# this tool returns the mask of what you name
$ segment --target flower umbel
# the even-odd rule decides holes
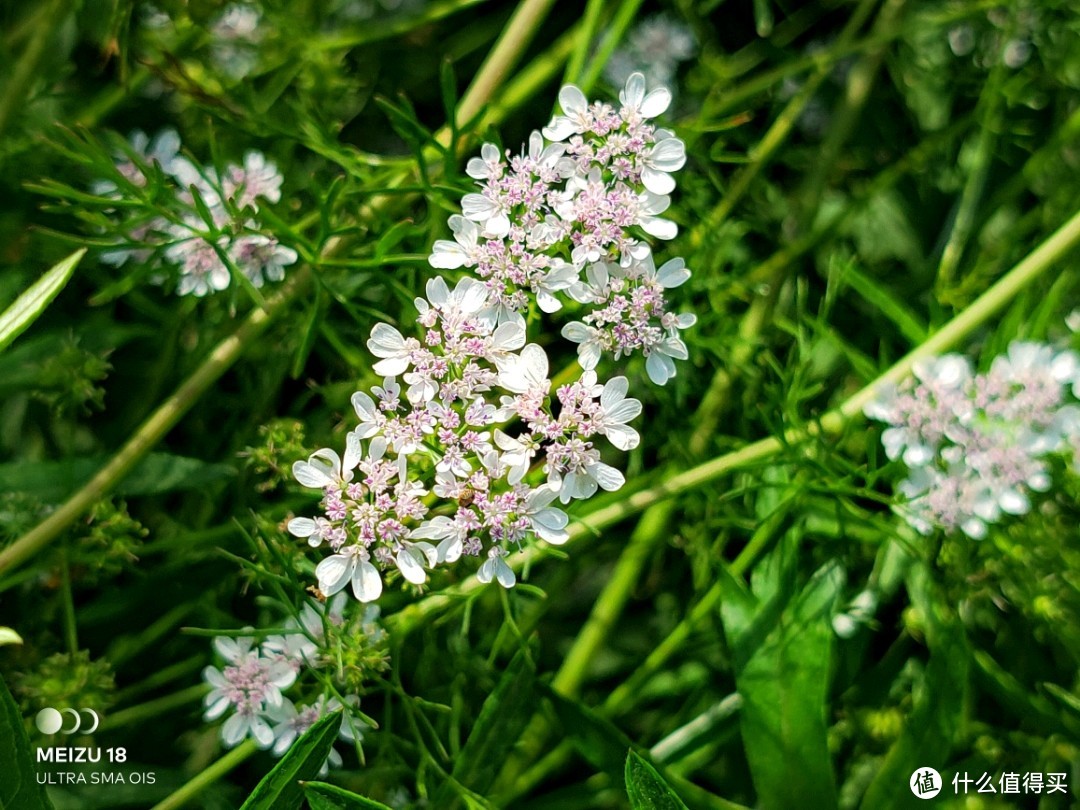
[[[1023,515],[1032,508],[1030,492],[1044,492],[1051,487],[1049,455],[1074,452],[1080,408],[1071,398],[1080,393],[1080,355],[1042,343],[1014,341],[1004,355],[995,358],[987,374],[975,374],[966,358],[952,354],[918,362],[914,369],[915,379],[882,392],[865,410],[867,416],[890,424],[881,436],[888,458],[903,460],[910,472],[898,488],[907,501],[897,509],[914,528],[927,535],[936,527],[948,532],[959,530],[975,540],[985,536],[989,526],[1007,515]]]
[[[671,133],[650,122],[670,105],[670,93],[662,87],[646,93],[644,77],[636,72],[628,78],[617,107],[599,102],[590,104],[579,88],[568,84],[558,94],[562,110],[541,132],[533,132],[521,155],[504,154],[490,142],[466,167],[481,189],[462,198],[462,214],[449,218],[455,241],[438,240],[428,261],[439,269],[469,268],[483,280],[488,300],[485,313],[501,324],[519,320],[532,301],[545,313],[560,311],[569,299],[583,306],[585,315],[564,328],[563,336],[579,345],[579,358],[584,369],[593,369],[605,351],[617,358],[639,352],[648,358],[647,371],[652,381],[663,385],[675,372],[674,360],[688,357],[680,332],[695,323],[694,315],[670,313],[664,292],[683,283],[691,275],[680,258],[667,262],[657,271],[646,236],[668,241],[677,235],[676,223],[662,217],[676,184],[672,175],[686,164],[685,145]]]

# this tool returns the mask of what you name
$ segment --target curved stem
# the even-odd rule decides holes
[[[255,310],[236,331],[218,344],[204,363],[157,409],[99,473],[40,524],[0,552],[0,573],[17,566],[45,547],[101,497],[113,488],[134,466],[179,420],[194,403],[239,357],[251,342],[305,289],[310,278],[310,269],[305,269],[295,274],[268,302],[265,308]],[[526,0],[515,14],[495,50],[482,67],[462,101],[459,119],[466,120],[489,101],[502,78],[520,55],[535,32],[527,29],[538,24],[553,0]],[[543,70],[529,74],[537,87],[547,75]],[[508,110],[500,110],[490,118],[496,122]],[[519,95],[526,90],[521,84],[514,84]],[[378,205],[374,203],[367,211],[373,214]]]
[[[156,445],[192,406],[198,398],[232,366],[243,352],[268,326],[279,311],[305,288],[310,279],[310,271],[306,269],[294,274],[289,282],[267,301],[266,307],[253,310],[237,330],[219,343],[193,374],[179,386],[173,394],[147,418],[135,433],[98,473],[47,518],[0,553],[0,573],[23,562],[50,543],[73,522],[124,478],[152,447]]]
[[[248,739],[227,753],[161,802],[154,806],[151,810],[174,810],[185,805],[193,799],[202,791],[243,762],[256,752],[257,746],[253,740]]]
[[[863,409],[875,396],[882,385],[898,383],[910,375],[914,364],[921,359],[950,350],[1002,309],[1022,290],[1080,242],[1080,211],[1064,224],[981,296],[918,347],[902,358],[876,379],[810,426],[789,429],[782,435],[763,438],[671,477],[662,484],[632,494],[620,501],[590,513],[569,526],[569,544],[580,540],[666,499],[712,482],[735,469],[759,462],[810,436],[838,433],[851,421],[861,416]],[[405,635],[418,627],[428,616],[448,607],[457,599],[484,587],[475,578],[411,604],[385,620],[388,631]],[[530,565],[552,553],[547,546],[534,545],[515,556],[512,562],[516,567]]]
[[[491,98],[496,88],[502,84],[530,42],[539,31],[543,21],[555,0],[523,0],[514,13],[496,44],[486,59],[459,105],[457,116],[458,123],[463,124],[473,118]]]

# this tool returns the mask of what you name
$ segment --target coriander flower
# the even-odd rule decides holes
[[[228,664],[221,669],[209,665],[203,672],[204,679],[212,688],[204,699],[205,712],[204,716],[207,721],[216,720],[230,710],[234,712],[222,726],[221,737],[226,746],[233,747],[250,735],[264,749],[273,743],[273,735],[265,717],[266,710],[282,705],[283,699],[281,690],[291,686],[297,675],[290,665],[283,661],[262,657],[260,651],[252,648],[252,640],[249,636],[236,639],[217,637],[213,646]]]
[[[1028,341],[1013,341],[1004,354],[994,359],[987,373],[975,374],[967,360],[957,354],[925,359],[914,364],[914,379],[882,389],[865,410],[867,416],[889,424],[881,435],[886,454],[892,460],[900,459],[910,470],[897,489],[905,500],[895,508],[914,528],[925,535],[936,529],[962,532],[974,540],[986,537],[990,527],[1008,515],[1023,515],[1032,509],[1031,493],[1046,492],[1052,485],[1048,456],[1070,452],[1070,437],[1080,419],[1080,407],[1067,400],[1080,368],[1080,358],[1074,352]]]
[[[533,132],[520,154],[502,153],[494,144],[483,144],[480,156],[470,159],[465,169],[480,189],[462,198],[462,213],[448,219],[455,240],[437,240],[428,261],[435,269],[469,268],[483,283],[488,302],[483,314],[501,324],[520,318],[534,300],[542,312],[553,313],[562,309],[567,298],[587,306],[579,321],[565,327],[563,334],[578,343],[583,369],[593,369],[605,351],[617,358],[637,352],[647,357],[648,376],[661,384],[675,374],[675,360],[687,358],[687,350],[677,331],[693,324],[693,316],[676,316],[667,311],[662,290],[677,286],[690,275],[680,261],[677,272],[657,274],[645,235],[666,241],[677,236],[677,224],[662,216],[670,206],[675,173],[686,163],[685,146],[672,132],[654,127],[650,120],[667,109],[671,95],[662,87],[647,93],[642,75],[633,74],[620,94],[620,107],[598,102],[590,104],[579,88],[567,84],[558,94],[562,111],[542,132]],[[401,361],[414,348],[390,327],[378,339],[378,356]],[[376,370],[391,374],[389,363]]]
[[[369,347],[378,358],[376,373],[394,371],[369,392],[357,391],[351,399],[359,424],[346,435],[346,456],[322,449],[293,467],[299,482],[321,492],[321,515],[290,519],[288,531],[316,548],[326,545],[331,553],[315,566],[320,590],[331,596],[351,585],[354,597],[365,602],[379,598],[386,574],[423,586],[431,570],[477,558],[481,580],[514,584],[503,557],[530,540],[565,543],[568,518],[552,501],[588,497],[600,487],[611,490],[623,485],[622,475],[601,459],[600,438],[623,450],[635,446],[639,436],[627,423],[640,413],[640,403],[628,397],[625,377],[601,384],[592,371],[553,392],[546,352],[537,344],[522,345],[526,336],[520,319],[502,323],[489,316],[484,284],[465,278],[451,289],[439,278],[427,284],[427,297],[416,301],[422,339],[408,338],[384,324],[374,326]],[[410,385],[405,391],[397,376]]]
[[[347,714],[358,704],[358,698],[350,695],[345,705],[336,697],[328,698],[323,694],[312,704],[298,708],[292,701],[287,700],[268,713],[268,719],[272,724],[273,743],[271,750],[276,757],[284,756],[296,740],[306,732],[321,718],[336,711],[341,711]],[[356,740],[362,735],[360,730],[364,725],[361,721],[344,716],[339,732],[340,739],[351,742]],[[330,768],[340,768],[343,763],[341,755],[333,746],[319,772],[320,777],[326,775]]]

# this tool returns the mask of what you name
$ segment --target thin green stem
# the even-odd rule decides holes
[[[482,65],[473,82],[461,100],[457,112],[459,126],[474,118],[491,98],[498,87],[502,85],[528,45],[540,30],[542,22],[555,0],[522,0],[490,53]]]
[[[205,392],[227,371],[288,303],[292,302],[310,281],[310,272],[306,268],[296,273],[275,295],[268,299],[266,307],[253,310],[238,329],[219,343],[190,377],[184,381],[168,399],[152,413],[100,471],[41,523],[0,552],[0,573],[24,562],[50,543],[125,477],[140,459],[155,446]]]
[[[758,143],[750,150],[748,163],[736,173],[727,192],[717,205],[695,230],[692,239],[699,244],[704,234],[713,230],[725,221],[748,190],[761,171],[767,166],[791,133],[803,111],[829,73],[827,62],[823,62],[796,95],[789,101],[775,121]],[[844,47],[864,24],[877,0],[862,0],[840,34],[837,47]]]
[[[999,63],[993,72],[980,100],[984,110],[971,164],[960,198],[948,239],[943,249],[936,275],[936,285],[939,299],[948,302],[955,290],[957,269],[974,227],[979,203],[983,196],[991,164],[1004,101],[1001,91],[1003,68]]]
[[[635,22],[639,10],[642,4],[642,0],[624,0],[616,11],[608,28],[593,57],[577,83],[581,90],[587,95],[597,82],[605,66],[623,38],[627,29]]]
[[[143,722],[148,719],[165,713],[178,707],[200,700],[208,691],[208,685],[200,682],[175,693],[142,703],[110,714],[101,723],[102,730],[109,730],[127,725]]]
[[[66,544],[61,550],[59,555],[61,576],[61,596],[63,608],[63,621],[65,640],[69,653],[74,656],[78,652],[79,648],[77,633],[77,623],[73,597],[68,551]]]
[[[154,806],[151,810],[175,810],[187,804],[208,787],[242,763],[258,750],[255,740],[248,739],[213,763],[199,774],[161,802]]]
[[[578,29],[575,45],[564,72],[563,83],[576,83],[580,77],[591,45],[595,38],[602,12],[606,4],[605,0],[588,0],[581,24]]]
[[[118,703],[125,703],[138,696],[158,688],[174,680],[188,676],[202,668],[204,661],[203,655],[199,655],[175,663],[156,671],[151,675],[116,692],[114,697]]]
[[[40,16],[37,20],[32,34],[13,69],[9,73],[0,98],[0,138],[3,138],[10,123],[25,101],[35,80],[39,77],[39,68],[55,29],[66,18],[69,8],[69,0],[55,0],[48,13]]]
[[[782,435],[763,438],[668,478],[663,484],[630,494],[620,501],[592,512],[570,525],[568,544],[576,542],[666,499],[712,482],[733,470],[757,463],[812,435],[839,433],[849,422],[860,417],[863,409],[885,385],[898,383],[910,375],[915,362],[953,348],[1005,307],[1021,291],[1080,243],[1080,211],[1064,224],[981,296],[920,345],[869,384],[810,426],[791,428]],[[429,616],[448,608],[455,600],[484,586],[473,578],[461,584],[413,603],[386,619],[387,628],[400,636],[416,630]],[[511,561],[515,566],[531,565],[552,553],[547,547],[536,545],[516,555]]]

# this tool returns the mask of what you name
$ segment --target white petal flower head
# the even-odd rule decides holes
[[[625,483],[625,478],[619,470],[601,461],[593,461],[581,469],[566,473],[561,482],[559,499],[564,505],[574,499],[587,499],[596,494],[598,488],[609,492],[618,491]]]
[[[298,461],[294,463],[292,470],[295,479],[304,486],[320,489],[330,486],[340,486],[352,480],[353,472],[360,460],[361,454],[360,440],[354,432],[347,435],[345,457],[340,457],[335,450],[327,448],[320,449],[311,455],[307,461]]]
[[[434,546],[425,542],[403,543],[401,549],[394,558],[395,563],[404,578],[412,584],[420,585],[426,582],[427,576],[425,565],[429,568],[434,567],[438,561],[438,554]]]
[[[549,391],[551,382],[548,378],[549,363],[547,355],[541,347],[535,344],[527,344],[518,355],[511,355],[500,365],[498,377],[499,386],[509,391],[521,394],[537,390]]]
[[[503,168],[503,157],[498,147],[491,143],[484,143],[481,148],[481,156],[472,158],[468,162],[466,168],[466,174],[477,180],[497,179],[501,176]]]
[[[651,380],[658,385],[663,385],[676,374],[675,360],[687,360],[689,355],[685,343],[678,337],[674,335],[669,335],[652,348],[646,359],[646,371]]]
[[[323,559],[315,569],[320,591],[331,597],[351,583],[354,596],[361,602],[370,602],[378,599],[382,591],[382,581],[378,571],[371,562],[367,550],[358,546],[349,546],[339,553]]]
[[[667,210],[670,205],[670,198],[666,195],[656,194],[647,190],[638,195],[637,216],[637,223],[646,233],[659,239],[667,240],[674,239],[678,233],[678,226],[673,221],[656,216]]]
[[[596,368],[602,354],[602,334],[600,330],[580,322],[572,322],[565,325],[561,331],[561,335],[566,339],[578,344],[578,357],[579,363],[583,369],[590,370]]]
[[[670,91],[662,86],[646,93],[646,82],[643,74],[636,72],[629,77],[624,88],[619,92],[619,100],[623,107],[623,115],[627,118],[636,118],[651,119],[663,114],[669,107],[672,99]]]
[[[452,215],[448,221],[454,236],[454,241],[438,240],[434,243],[433,250],[428,260],[430,265],[439,269],[456,269],[462,267],[474,267],[477,263],[479,231],[475,223],[459,215]]]
[[[509,234],[511,225],[506,204],[503,200],[494,199],[483,194],[472,193],[465,195],[462,199],[462,213],[465,218],[481,225],[484,236],[491,238],[500,239],[505,237]]]
[[[640,400],[626,397],[629,385],[626,377],[618,376],[610,380],[604,385],[600,399],[599,431],[617,448],[625,451],[636,447],[640,440],[639,433],[625,424],[640,415],[642,408]]]
[[[569,84],[562,87],[558,96],[563,115],[554,117],[548,125],[542,131],[543,136],[551,141],[558,142],[564,141],[572,135],[585,133],[591,125],[591,119],[588,100],[578,87]]]
[[[463,553],[464,543],[468,533],[468,529],[451,518],[446,516],[437,516],[431,520],[424,522],[410,533],[410,538],[414,540],[423,539],[439,541],[436,551],[436,563],[452,563],[457,561]]]
[[[569,539],[569,534],[566,530],[569,520],[567,514],[563,511],[550,505],[558,495],[558,491],[550,485],[544,485],[533,490],[529,495],[526,501],[526,509],[524,514],[528,517],[537,536],[549,543],[556,545],[561,545]]]
[[[916,378],[925,383],[936,384],[948,389],[960,389],[971,380],[973,373],[970,361],[966,357],[956,354],[949,354],[930,358],[921,358],[914,363],[912,369]]]
[[[490,583],[493,579],[497,580],[502,587],[508,589],[513,587],[516,583],[516,574],[505,561],[506,551],[500,547],[496,546],[488,550],[488,558],[480,567],[477,573],[477,579],[484,584]]]
[[[686,162],[685,144],[680,140],[672,136],[660,140],[651,147],[642,160],[642,183],[648,191],[660,195],[667,195],[674,191],[676,183],[671,174],[683,168]]]
[[[370,338],[367,343],[368,349],[377,357],[382,359],[373,366],[375,373],[381,376],[398,376],[407,370],[411,364],[410,357],[414,346],[405,340],[400,331],[386,323],[379,323],[373,327]]]
[[[221,730],[221,738],[226,747],[234,747],[249,736],[254,739],[260,748],[265,749],[272,747],[274,739],[273,732],[263,715],[249,712],[238,712],[227,719]]]
[[[651,275],[662,288],[669,289],[680,286],[690,278],[692,272],[686,268],[684,259],[679,256],[666,262],[658,269],[652,270]],[[652,265],[651,258],[648,264]]]

